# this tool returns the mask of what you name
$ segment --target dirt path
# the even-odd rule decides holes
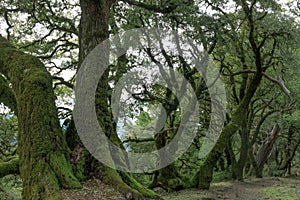
[[[247,179],[243,182],[237,181],[232,181],[213,183],[210,190],[204,190],[190,189],[172,193],[161,192],[161,196],[166,200],[300,200],[300,177],[296,178],[284,178],[273,177],[269,178],[261,178],[263,179],[251,178]],[[117,192],[110,186],[104,184],[100,181],[96,179],[92,179],[83,184],[83,188],[77,191],[63,190],[63,200],[124,200],[125,198],[121,194]]]
[[[164,194],[163,197],[167,200],[219,200],[223,199],[246,200],[300,200],[300,178],[276,178],[268,178],[258,179],[254,178],[245,180],[244,182],[234,181],[215,183],[211,187],[211,189],[207,191],[194,189],[192,190],[186,190],[174,193]]]

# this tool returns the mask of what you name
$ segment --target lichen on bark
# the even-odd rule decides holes
[[[57,109],[55,105],[55,97],[52,85],[52,79],[42,62],[35,57],[24,53],[18,50],[2,37],[0,37],[0,73],[4,75],[11,84],[17,104],[18,118],[18,147],[20,172],[23,182],[23,191],[22,195],[23,199],[52,199],[61,199],[60,191],[60,187],[71,188],[79,188],[80,184],[73,174],[72,169],[66,158],[69,153],[68,148],[58,121]]]

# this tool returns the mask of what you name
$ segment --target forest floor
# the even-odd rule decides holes
[[[220,200],[224,199],[233,200],[231,199],[240,200],[300,200],[300,177],[281,178],[275,177],[267,177],[262,179],[254,178],[249,178],[243,181],[231,181],[215,183],[212,184],[210,190],[204,190],[190,189],[164,195],[163,196],[165,200]]]
[[[75,190],[63,190],[62,193],[63,200],[123,200],[125,198],[111,186],[102,183],[99,179],[93,178],[83,183],[82,188],[83,189]]]
[[[267,177],[262,179],[254,178],[248,178],[243,181],[225,181],[212,184],[210,190],[203,190],[191,189],[179,191],[177,192],[167,193],[160,190],[160,195],[166,200],[219,200],[223,199],[248,200],[300,200],[300,177],[287,177],[283,178],[275,177]],[[83,184],[83,188],[77,191],[63,190],[63,199],[66,200],[123,200],[123,197],[111,187],[104,184],[100,181],[96,179],[92,179]]]

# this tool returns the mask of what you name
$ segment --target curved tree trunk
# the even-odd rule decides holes
[[[296,154],[296,152],[300,145],[300,135],[296,133],[298,131],[292,124],[289,128],[287,136],[287,141],[284,152],[283,153],[283,158],[278,168],[280,170],[288,171],[288,175],[291,175],[291,168],[292,162]]]
[[[92,50],[103,41],[108,38],[109,34],[108,27],[109,29],[109,23],[110,9],[112,5],[117,0],[98,1],[100,0],[82,0],[80,3],[81,7],[80,38],[80,48],[79,63],[81,63],[91,50]],[[123,172],[119,172],[104,165],[95,160],[94,160],[91,167],[96,171],[100,172],[102,180],[106,183],[112,185],[123,194],[132,196],[133,199],[139,199],[145,197],[158,197],[153,191],[146,188],[132,178],[130,174]],[[99,122],[109,139],[116,144],[121,144],[116,131],[116,123],[115,123],[110,109],[109,100],[109,92],[110,88],[108,82],[109,70],[106,70],[99,82],[95,96],[96,98],[95,102],[96,110]]]
[[[213,174],[213,170],[218,160],[223,153],[227,144],[229,139],[243,125],[244,120],[246,120],[248,112],[248,108],[252,98],[254,95],[259,85],[262,78],[262,73],[257,72],[252,79],[246,91],[243,99],[240,103],[237,108],[234,112],[230,121],[223,129],[215,145],[202,164],[199,170],[194,177],[191,183],[191,187],[197,187],[203,189],[209,189]]]
[[[45,199],[61,199],[60,192],[60,186],[67,188],[79,188],[80,184],[72,173],[71,167],[66,158],[66,156],[69,152],[58,121],[57,109],[55,105],[55,97],[52,86],[52,80],[51,76],[42,63],[36,58],[17,50],[12,46],[2,37],[0,37],[0,71],[9,81],[12,85],[17,104],[18,114],[18,144],[20,172],[23,182],[23,199]]]
[[[148,187],[151,188],[158,187],[158,186],[163,188],[168,191],[174,191],[179,190],[184,188],[184,183],[180,174],[175,164],[175,161],[167,166],[159,170],[155,173],[155,177],[152,184]],[[162,148],[168,144],[168,140],[172,140],[173,138],[176,134],[176,129],[173,128],[177,126],[174,124],[175,118],[174,110],[167,110],[167,120],[166,124],[165,129],[172,129],[169,131],[162,131],[156,135],[155,142],[156,142],[156,146],[157,150]],[[167,152],[166,155],[159,155],[163,158],[169,156]],[[170,100],[170,97],[166,97],[166,99]],[[170,138],[172,139],[167,139]]]
[[[264,165],[267,161],[269,158],[273,148],[273,146],[277,138],[278,134],[280,130],[277,124],[275,124],[268,138],[266,138],[266,141],[265,141],[260,149],[256,159],[258,168],[256,175],[257,178],[262,178],[263,176],[263,171]]]
[[[245,124],[241,129],[240,135],[241,139],[241,143],[239,159],[237,163],[236,170],[236,179],[239,180],[243,180],[244,174],[244,169],[248,159],[249,141],[250,133],[248,127],[247,129]]]

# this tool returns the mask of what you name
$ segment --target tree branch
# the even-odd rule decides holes
[[[139,138],[141,139],[133,137],[129,137],[127,138],[125,139],[127,140],[122,141],[121,145],[122,144],[130,142],[140,143],[141,142],[151,142],[152,140],[152,142],[156,140],[153,138]]]
[[[163,8],[157,5],[151,5],[140,2],[139,2],[132,0],[121,0],[124,2],[128,3],[130,5],[137,6],[143,8],[147,10],[153,11],[159,13],[165,14],[170,13],[177,8],[177,5],[171,5],[167,7]]]
[[[289,89],[285,86],[284,82],[281,77],[277,80],[264,72],[262,72],[263,76],[265,77],[272,82],[278,85],[283,92],[288,96],[290,96],[291,93]],[[224,74],[222,75],[229,76],[234,76],[247,73],[256,73],[256,71],[254,70],[241,70],[243,71],[239,71],[231,74]]]
[[[54,84],[54,88],[55,88],[59,85],[64,85],[72,89],[74,89],[74,85],[73,84],[68,82],[69,81],[65,81],[62,77],[53,76],[52,78],[55,80],[59,80],[60,82]]]
[[[256,71],[254,70],[241,70],[243,71],[239,71],[231,74],[222,74],[225,76],[234,76],[242,74],[251,73],[256,73]]]
[[[290,91],[285,85],[283,80],[281,79],[283,78],[279,78],[279,80],[277,80],[273,78],[264,72],[263,73],[264,77],[265,77],[272,82],[278,85],[283,92],[288,96],[290,96],[291,92]]]

